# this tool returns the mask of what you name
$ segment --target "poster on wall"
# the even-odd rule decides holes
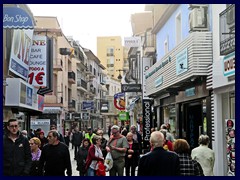
[[[227,155],[228,169],[228,173],[227,171],[228,176],[235,176],[235,119],[227,119],[225,120],[226,128],[226,132],[227,148]]]

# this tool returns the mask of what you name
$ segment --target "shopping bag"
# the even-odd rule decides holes
[[[108,152],[105,158],[105,163],[104,164],[106,168],[106,171],[109,171],[113,166],[113,161],[112,156],[110,152]]]
[[[102,161],[98,161],[97,166],[98,167],[96,171],[96,175],[99,176],[106,176],[105,166],[104,165]]]

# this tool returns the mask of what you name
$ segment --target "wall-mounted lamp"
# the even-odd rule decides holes
[[[123,71],[124,72],[126,71],[122,69],[119,69],[115,71],[119,71],[119,74],[117,78],[120,80],[122,79],[122,76],[120,72]]]

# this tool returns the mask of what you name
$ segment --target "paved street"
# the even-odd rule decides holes
[[[76,160],[74,160],[74,149],[72,149],[72,144],[70,143],[69,149],[70,153],[72,168],[72,176],[79,176],[79,171],[76,170]],[[105,138],[108,140],[109,139],[107,134],[105,134],[104,137]],[[107,171],[106,176],[109,176],[109,172],[108,173]],[[135,175],[137,175],[137,169],[136,167],[136,171]],[[125,172],[124,173],[125,175]]]
[[[69,149],[70,153],[72,168],[72,176],[79,176],[79,171],[76,170],[77,164],[76,165],[76,160],[74,160],[74,149],[72,149],[72,144],[70,143]],[[107,134],[104,134],[104,138],[108,140],[109,138]],[[109,173],[107,173],[107,176],[109,176]]]

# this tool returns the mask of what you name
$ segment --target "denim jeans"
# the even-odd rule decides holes
[[[95,170],[90,167],[89,167],[87,171],[87,176],[96,176],[95,171]]]

